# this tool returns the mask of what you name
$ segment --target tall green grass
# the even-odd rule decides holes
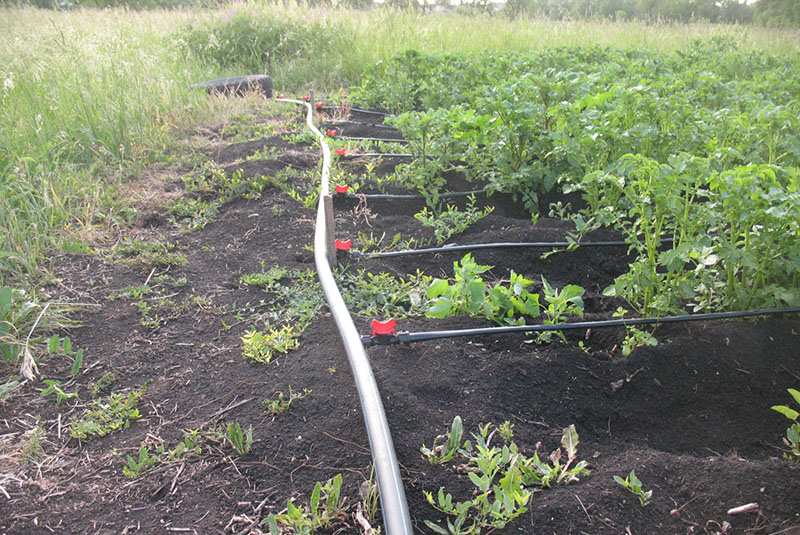
[[[178,12],[81,11],[59,12],[30,9],[1,9],[0,14],[0,116],[0,229],[0,287],[7,278],[35,279],[40,272],[46,253],[67,245],[68,250],[74,240],[65,237],[64,229],[82,229],[91,224],[98,208],[106,203],[111,187],[134,166],[149,162],[168,146],[174,126],[188,124],[205,105],[203,96],[189,89],[189,84],[200,78],[199,67],[187,63],[169,33],[190,15]]]

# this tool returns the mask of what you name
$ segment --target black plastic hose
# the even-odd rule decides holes
[[[349,193],[343,194],[337,193],[334,197],[340,197],[357,199],[360,198],[384,200],[419,200],[433,198],[429,195],[413,194],[357,194]],[[462,197],[484,193],[485,193],[485,190],[472,190],[474,191],[456,192],[452,192],[442,193],[437,196],[440,198],[451,198]]]
[[[413,158],[413,154],[395,153],[359,153],[357,154],[346,154],[338,157],[341,159],[355,159],[363,157],[372,157],[399,158]]]
[[[453,252],[497,248],[567,248],[571,246],[577,245],[581,247],[604,246],[615,247],[631,245],[628,243],[619,239],[619,241],[601,241],[593,242],[589,241],[575,242],[505,242],[478,244],[456,245],[458,244],[446,245],[441,247],[406,250],[377,253],[366,253],[355,251],[350,252],[351,256],[357,258],[383,258]],[[673,240],[670,238],[662,238],[659,243],[667,243]]]
[[[409,142],[404,139],[373,138],[371,137],[357,137],[341,136],[337,136],[333,139],[337,139],[353,141],[369,141],[376,142],[393,143],[406,144]]]
[[[390,125],[369,123],[365,122],[357,121],[344,120],[342,121],[330,121],[325,124],[332,126],[346,126],[350,125],[355,126],[367,126],[375,128],[391,130],[399,131],[396,127]]]
[[[800,313],[800,307],[783,308],[696,314],[692,314],[680,316],[670,316],[659,318],[638,318],[590,321],[570,323],[491,327],[455,330],[432,331],[415,333],[400,332],[395,335],[363,336],[361,341],[365,346],[407,343],[437,339],[468,336],[502,334],[506,333],[558,331],[566,330],[660,324],[699,321],[719,320],[746,317],[795,313]]]
[[[348,107],[347,109],[358,113],[386,116],[390,114],[387,112],[381,112],[355,107]],[[341,109],[341,106],[331,105],[325,105],[320,108],[323,109],[328,110],[335,109]]]

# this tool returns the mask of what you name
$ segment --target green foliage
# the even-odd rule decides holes
[[[542,275],[542,280],[544,299],[548,305],[542,309],[546,316],[544,323],[552,325],[564,323],[569,315],[575,315],[582,318],[584,305],[582,298],[584,293],[584,289],[576,285],[568,285],[560,290],[555,290],[548,282]],[[562,341],[567,342],[561,331],[546,331],[538,334],[537,338],[537,342],[550,342],[551,338],[553,334],[557,335]]]
[[[90,383],[90,390],[92,397],[95,397],[99,394],[107,389],[116,379],[116,375],[111,371],[107,371],[95,382]]]
[[[641,482],[635,474],[635,470],[631,470],[630,474],[623,479],[621,476],[614,475],[614,480],[627,490],[637,496],[642,507],[643,507],[649,504],[652,496],[653,491],[644,491]]]
[[[111,258],[119,262],[145,270],[149,270],[155,267],[184,266],[188,264],[188,259],[185,254],[176,251],[179,247],[171,243],[163,243],[137,240],[130,238],[126,238],[111,250]]]
[[[25,348],[32,344],[42,342],[40,333],[60,327],[66,326],[61,307],[48,305],[42,306],[34,296],[24,291],[7,286],[0,286],[0,362],[15,363],[20,359]]]
[[[460,416],[456,416],[453,421],[450,431],[445,435],[440,435],[435,438],[432,447],[429,449],[423,444],[420,449],[423,456],[431,465],[436,465],[448,462],[454,457],[461,445],[461,441],[463,433],[463,425]]]
[[[257,362],[268,364],[276,353],[285,354],[299,346],[298,339],[301,333],[296,333],[293,326],[289,325],[285,325],[279,328],[270,328],[265,331],[260,331],[251,327],[242,337],[243,347],[242,353],[245,357]]]
[[[82,417],[73,419],[70,423],[70,433],[72,437],[80,440],[89,441],[95,438],[104,436],[115,431],[128,427],[131,421],[139,418],[140,414],[136,406],[144,394],[147,385],[145,384],[138,390],[131,391],[127,395],[120,393],[113,393],[104,400],[94,400]]]
[[[397,277],[387,273],[374,274],[362,269],[354,271],[342,271],[337,274],[337,283],[341,289],[345,290],[343,296],[348,308],[356,314],[371,317],[392,317],[399,318],[424,315],[429,305],[429,300],[426,296],[426,288],[430,283],[431,279],[420,272],[404,277]]]
[[[247,431],[243,432],[239,422],[228,423],[226,437],[228,441],[235,451],[241,455],[249,453],[252,447],[253,438],[252,435],[253,429],[251,424]]]
[[[433,492],[423,491],[427,501],[432,507],[448,516],[445,526],[426,520],[426,525],[438,535],[474,535],[504,528],[517,517],[527,511],[527,505],[535,488],[548,487],[553,483],[567,484],[578,481],[579,476],[589,473],[586,461],[575,462],[577,458],[578,435],[573,425],[563,430],[562,445],[549,456],[550,463],[540,460],[537,451],[532,458],[524,455],[511,439],[508,422],[496,429],[489,423],[479,427],[479,432],[472,434],[473,441],[468,440],[461,442],[461,420],[457,415],[449,434],[435,439],[433,450],[422,449],[425,456],[434,464],[444,464],[456,457],[456,453],[465,461],[455,469],[466,472],[475,489],[471,498],[462,502],[454,501],[453,495],[440,488],[435,497]],[[501,447],[491,445],[495,432],[501,433],[506,444]],[[447,442],[441,445],[436,443],[446,438]]]
[[[312,390],[306,388],[301,392],[293,392],[291,385],[288,390],[288,397],[282,392],[278,392],[275,398],[265,400],[266,412],[268,415],[275,416],[289,411],[294,401],[304,398],[312,393]]]
[[[564,322],[570,314],[583,317],[583,288],[575,285],[569,285],[559,290],[554,289],[542,276],[543,295],[529,291],[535,283],[512,271],[507,287],[501,281],[490,287],[480,276],[492,267],[477,264],[469,253],[459,261],[454,263],[454,280],[434,279],[428,288],[427,297],[432,301],[427,313],[428,317],[443,318],[460,314],[485,317],[500,325],[524,325],[526,317],[536,318],[542,313],[546,314],[545,324],[556,324]],[[537,338],[537,342],[549,342],[554,332],[541,332]],[[554,333],[564,341],[563,333]]]
[[[800,412],[786,405],[777,405],[770,408],[777,411],[788,419],[793,422],[786,430],[786,436],[783,440],[784,444],[791,450],[783,455],[788,459],[800,460]],[[798,406],[800,406],[800,391],[793,389],[788,389],[788,391]]]
[[[138,477],[143,472],[151,468],[156,464],[157,460],[155,456],[150,457],[148,450],[145,446],[141,446],[138,453],[138,459],[134,459],[130,456],[127,456],[127,465],[123,467],[123,474],[127,477],[134,479]]]
[[[37,425],[33,428],[25,432],[20,441],[19,450],[19,455],[24,463],[31,464],[41,461],[44,457],[44,451],[42,445],[42,441],[45,435],[44,429],[37,421]]]
[[[39,394],[42,398],[54,392],[59,405],[65,400],[79,396],[77,392],[67,393],[62,388],[61,382],[57,380],[48,380],[46,379],[42,381],[48,386]]]
[[[73,352],[71,339],[68,337],[61,337],[56,334],[50,337],[47,341],[47,350],[50,355],[56,354],[60,350],[67,356],[73,358],[73,363],[70,369],[70,373],[73,378],[77,376],[83,364],[84,354],[83,348]],[[59,404],[61,400],[61,396],[59,394]]]
[[[759,24],[774,27],[796,27],[800,26],[800,3],[796,0],[759,0],[755,5],[755,21]]]
[[[130,456],[126,456],[127,461],[125,466],[123,466],[123,475],[132,479],[134,479],[157,464],[163,464],[180,461],[192,455],[199,455],[202,451],[200,444],[200,438],[198,429],[185,431],[183,440],[179,442],[175,448],[171,450],[165,450],[164,445],[160,443],[152,454],[145,445],[140,446],[137,460]]]
[[[454,262],[454,278],[451,282],[444,279],[434,279],[427,291],[427,297],[434,300],[429,309],[427,315],[436,318],[441,318],[461,314],[488,316],[492,313],[491,304],[487,299],[486,291],[488,286],[479,275],[490,270],[492,266],[476,264],[470,252],[459,261]]]
[[[292,500],[288,500],[286,512],[276,515],[272,513],[262,523],[268,525],[271,535],[280,535],[281,531],[279,524],[291,530],[294,535],[310,535],[337,525],[345,520],[348,507],[341,493],[342,477],[340,473],[325,483],[317,482],[314,487],[310,496],[308,507],[297,507]]]
[[[403,131],[416,157],[410,165],[429,189],[445,171],[455,168],[465,171],[468,179],[487,182],[488,191],[508,192],[523,201],[533,214],[537,212],[539,196],[557,187],[568,190],[575,187],[587,173],[609,171],[625,154],[641,154],[661,163],[682,152],[716,162],[719,171],[756,162],[781,166],[785,172],[800,163],[800,140],[794,127],[800,126],[796,86],[785,92],[780,81],[798,69],[798,55],[778,57],[738,50],[732,39],[717,38],[696,42],[668,57],[641,50],[627,51],[598,48],[549,48],[526,54],[488,52],[478,55],[407,52],[369,68],[354,98],[384,106],[403,113],[391,121]]]
[[[324,304],[324,297],[318,284],[313,270],[299,271],[287,271],[275,265],[265,272],[262,264],[262,272],[246,275],[242,280],[247,283],[263,285],[265,290],[273,296],[266,313],[256,316],[265,323],[264,329],[258,329],[253,326],[242,336],[244,356],[258,362],[269,363],[275,353],[287,353],[299,346],[299,338],[317,314]],[[281,282],[287,280],[295,282],[292,286]]]
[[[245,7],[234,7],[222,16],[209,20],[192,23],[181,31],[181,39],[188,52],[205,62],[212,62],[222,68],[234,68],[254,73],[269,73],[274,75],[284,63],[303,60],[327,45],[329,38],[345,31],[324,19],[304,19],[287,17],[271,12]]]
[[[275,291],[277,288],[277,283],[282,279],[287,276],[288,272],[287,270],[276,265],[271,267],[265,271],[263,261],[261,265],[262,270],[261,272],[245,275],[241,277],[241,282],[249,285],[260,286],[266,291]]]
[[[687,306],[695,311],[733,310],[767,307],[793,306],[799,303],[800,249],[796,240],[788,238],[800,232],[800,180],[797,170],[765,165],[738,166],[718,172],[711,161],[680,154],[664,165],[643,156],[624,155],[608,172],[586,174],[581,186],[590,205],[588,212],[597,221],[612,225],[622,232],[636,258],[626,273],[618,277],[604,293],[624,299],[635,312],[644,316],[658,316],[682,313]],[[667,248],[661,243],[663,239],[671,240]]]
[[[221,206],[238,198],[257,199],[266,188],[277,184],[274,178],[258,175],[248,178],[243,178],[241,170],[236,170],[228,175],[216,162],[207,161],[199,168],[182,178],[187,195],[179,199],[168,208],[168,213],[172,221],[192,229],[201,228],[215,219]]]
[[[454,235],[459,234],[494,210],[494,206],[488,206],[481,210],[475,206],[476,199],[474,195],[470,195],[465,211],[460,211],[456,206],[448,204],[443,210],[436,201],[436,195],[430,204],[434,207],[430,211],[426,206],[422,211],[413,216],[426,227],[433,227],[437,244],[441,245]]]

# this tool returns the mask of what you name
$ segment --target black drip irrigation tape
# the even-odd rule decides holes
[[[356,251],[351,251],[350,256],[357,258],[384,258],[453,252],[498,248],[567,248],[573,246],[585,247],[600,246],[617,247],[630,245],[628,242],[621,241],[575,242],[505,242],[478,244],[471,244],[461,245],[455,244],[439,247],[385,252],[379,253],[364,253]],[[664,243],[672,242],[672,238],[662,238],[659,242]]]
[[[333,197],[339,197],[357,199],[361,198],[383,200],[422,200],[432,198],[429,196],[418,194],[380,194],[336,193]],[[485,193],[485,190],[472,190],[474,191],[456,192],[452,192],[442,193],[437,196],[440,198],[453,198],[462,197]]]
[[[432,331],[415,333],[401,332],[391,335],[361,336],[362,343],[367,347],[374,345],[386,345],[424,341],[437,339],[470,336],[553,331],[630,326],[732,319],[736,318],[800,313],[800,307],[783,308],[684,315],[680,316],[670,316],[659,318],[638,318],[592,321],[557,324],[546,324],[479,328],[455,330]]]
[[[365,114],[370,114],[378,116],[386,116],[391,114],[387,112],[381,112],[355,107],[348,107],[347,110],[355,112]],[[332,105],[325,105],[320,108],[326,110],[335,110],[342,109],[342,106]]]
[[[359,121],[353,121],[345,120],[343,121],[332,121],[325,123],[331,126],[367,126],[375,128],[399,131],[397,128],[390,125],[378,124],[370,123]]]
[[[397,153],[360,153],[358,154],[349,154],[338,156],[341,159],[345,159],[350,160],[365,157],[388,158],[413,158],[413,154]]]
[[[409,142],[404,139],[373,138],[369,137],[356,137],[340,136],[336,136],[335,139],[338,139],[352,141],[367,141],[389,143],[393,143],[406,144]]]

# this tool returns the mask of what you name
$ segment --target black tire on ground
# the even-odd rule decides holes
[[[248,75],[246,76],[232,77],[207,81],[194,85],[193,88],[204,89],[209,93],[218,93],[228,95],[242,95],[249,90],[261,91],[266,97],[271,98],[273,88],[271,76],[263,75]]]

